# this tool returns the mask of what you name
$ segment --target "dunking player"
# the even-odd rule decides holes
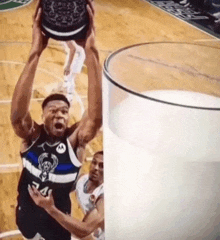
[[[29,192],[32,198],[37,205],[43,208],[59,223],[70,232],[79,238],[83,238],[87,236],[93,232],[93,239],[104,240],[104,196],[103,173],[103,151],[94,153],[93,159],[91,163],[89,174],[83,175],[78,179],[76,186],[76,193],[80,204],[86,214],[82,222],[70,216],[63,213],[63,212],[56,208],[51,192],[50,192],[48,197],[43,197],[39,191],[34,187],[29,187]]]
[[[53,189],[53,196],[56,207],[61,211],[67,214],[71,213],[71,204],[69,194],[78,174],[82,162],[85,156],[85,149],[86,145],[96,134],[102,123],[101,100],[101,78],[102,70],[99,61],[99,56],[98,51],[95,45],[94,24],[94,9],[92,1],[88,1],[87,7],[90,18],[90,24],[87,36],[84,42],[84,46],[86,57],[86,63],[88,71],[88,108],[81,121],[68,128],[69,112],[69,103],[66,97],[61,94],[54,94],[47,97],[44,101],[42,105],[43,112],[42,116],[43,124],[39,125],[32,119],[29,110],[32,90],[35,74],[40,57],[43,51],[47,47],[48,40],[42,33],[40,27],[41,15],[42,9],[38,9],[33,26],[33,36],[32,45],[29,57],[24,69],[16,85],[13,96],[11,110],[11,120],[15,133],[22,139],[21,154],[23,161],[23,169],[20,179],[18,189],[18,203],[16,213],[16,220],[18,227],[26,239],[65,240],[70,240],[71,236],[69,232],[58,224],[52,217],[41,208],[35,205],[28,192],[28,185],[34,186],[40,191],[42,195],[48,196],[49,190]]]

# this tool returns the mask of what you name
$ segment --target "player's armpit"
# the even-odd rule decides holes
[[[101,119],[93,120],[91,119],[87,116],[84,120],[83,124],[80,126],[78,134],[78,141],[81,145],[89,143],[95,136],[102,125],[102,121]]]
[[[78,124],[77,122],[77,127],[73,133],[68,138],[73,148],[77,150],[77,152],[82,152],[85,150],[86,144],[90,142],[95,136],[100,128],[102,124],[102,119],[95,120],[89,119],[89,118],[86,111],[81,121]]]

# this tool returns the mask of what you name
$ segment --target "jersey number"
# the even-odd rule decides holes
[[[42,189],[38,191],[40,191],[40,192],[43,196],[47,196],[48,195],[49,187],[47,186]],[[40,185],[40,184],[34,181],[31,183],[36,187],[34,188],[39,189]]]

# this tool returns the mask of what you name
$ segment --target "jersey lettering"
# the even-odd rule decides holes
[[[43,196],[47,196],[48,195],[49,187],[47,185],[46,187],[40,190],[40,192]]]
[[[43,196],[47,196],[49,191],[50,190],[48,186],[44,187],[43,189],[39,189],[40,185],[40,184],[34,181],[33,180],[32,184],[36,189],[40,191],[40,192]]]

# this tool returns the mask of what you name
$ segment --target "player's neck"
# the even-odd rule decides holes
[[[54,143],[60,142],[60,141],[62,137],[52,136],[54,135],[49,134],[48,130],[46,128],[44,124],[44,129],[47,135],[47,140],[46,140],[49,144],[53,145],[51,144],[56,144]]]
[[[56,137],[48,135],[47,140],[46,140],[48,144],[51,144],[52,145],[56,143],[60,142],[61,138]]]
[[[86,187],[87,193],[90,193],[94,191],[98,186],[102,184],[102,182],[97,181],[93,181],[89,179],[86,184]]]

